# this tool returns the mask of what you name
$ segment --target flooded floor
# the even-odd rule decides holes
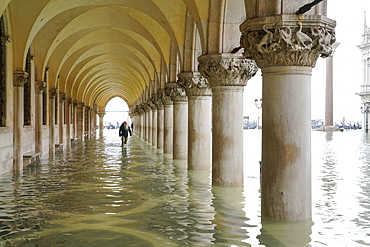
[[[244,139],[245,185],[241,187],[226,187],[210,186],[210,172],[187,171],[186,163],[165,158],[162,154],[142,140],[135,136],[130,139],[128,145],[122,147],[116,130],[105,130],[104,137],[88,141],[58,155],[51,161],[43,161],[41,165],[27,167],[23,175],[16,177],[7,174],[0,176],[0,246],[149,246],[267,246],[271,247],[326,246],[370,246],[370,138],[360,131],[335,132],[331,134],[323,132],[312,132],[312,164],[313,216],[312,220],[288,222],[272,221],[261,222],[260,213],[259,170],[261,130],[244,130]]]

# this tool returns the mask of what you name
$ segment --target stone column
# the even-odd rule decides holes
[[[334,52],[327,58],[326,59],[326,87],[325,108],[325,130],[334,130],[333,115],[333,56]],[[339,44],[340,43],[336,43],[335,42],[333,46],[335,50],[336,48]]]
[[[150,108],[147,104],[147,103],[144,104],[145,118],[145,127],[144,129],[145,133],[144,140],[148,142],[149,142],[149,135],[150,121],[149,117],[150,113],[149,115]]]
[[[188,169],[193,170],[210,170],[211,166],[211,97],[212,93],[208,81],[197,72],[183,72],[178,75],[179,79],[179,83],[183,84],[186,90],[186,93],[188,97]]]
[[[84,125],[85,115],[85,104],[80,102],[79,102],[77,106],[77,117],[76,121],[77,133],[77,138],[81,141],[83,142],[85,140],[84,136],[85,130],[84,131],[85,123]]]
[[[99,136],[102,136],[103,135],[104,125],[104,118],[105,112],[98,112],[99,118]]]
[[[152,121],[150,131],[151,129],[151,144],[156,147],[157,147],[157,116],[158,118],[157,110],[156,99],[156,95],[153,95],[150,101],[150,105],[152,113]]]
[[[72,135],[72,139],[76,139],[77,137],[77,110],[78,102],[77,100],[73,100],[72,113],[73,119],[72,123],[73,123]]]
[[[66,130],[65,143],[67,148],[69,148],[71,145],[71,124],[72,102],[72,98],[68,97],[66,99]]]
[[[85,138],[86,139],[90,139],[91,135],[90,130],[90,120],[91,122],[90,118],[91,114],[90,116],[91,107],[89,106],[85,106],[84,111],[85,109],[84,115],[84,119],[83,123],[84,127],[84,133],[83,131]]]
[[[65,138],[64,133],[65,133],[64,129],[65,123],[64,125],[65,121],[64,117],[65,115],[65,105],[66,97],[67,97],[65,93],[60,93],[59,96],[59,144],[65,143]]]
[[[15,71],[13,74],[14,98],[14,117],[13,124],[14,122],[13,131],[14,135],[13,144],[14,149],[13,152],[14,157],[13,160],[13,170],[16,172],[21,172],[23,169],[23,132],[24,116],[23,109],[24,103],[23,105],[24,96],[23,92],[24,84],[26,83],[28,75],[26,71]]]
[[[261,197],[261,213],[263,218],[284,219],[305,219],[311,217],[311,128],[310,124],[311,118],[311,71],[314,66],[319,55],[326,57],[332,53],[332,44],[335,40],[334,29],[335,23],[326,17],[318,15],[314,16],[305,15],[299,16],[287,14],[277,16],[257,18],[245,21],[241,26],[243,36],[242,45],[245,49],[243,54],[247,57],[253,57],[262,71],[263,81],[263,101],[262,116],[263,120],[262,141],[262,174]]]
[[[257,67],[253,61],[246,59],[240,55],[236,54],[212,54],[210,55],[204,55],[199,57],[199,72],[208,79],[210,85],[212,90],[212,183],[215,185],[243,185],[243,91],[248,79],[255,75]]]
[[[39,82],[35,82],[35,133],[35,151],[38,153],[43,151],[43,133],[42,129],[43,121],[43,92],[45,91],[46,87],[46,83],[41,81],[37,81]]]
[[[188,132],[188,101],[185,90],[181,85],[176,84],[172,88],[171,94],[171,98],[173,102],[173,159],[178,159],[183,160],[187,159]]]
[[[159,90],[159,92],[156,104],[157,106],[158,111],[157,122],[157,148],[161,150],[163,150],[164,146],[164,113],[163,96],[164,90]]]
[[[173,152],[173,103],[170,96],[170,87],[169,83],[167,83],[165,91],[165,96],[163,97],[164,111],[164,151],[163,149],[164,154],[167,154],[172,156]]]
[[[50,154],[54,154],[55,152],[55,113],[56,115],[55,103],[57,95],[57,90],[54,88],[53,88],[49,90],[49,110],[50,108],[49,115],[49,134],[50,132],[49,139],[49,152]]]

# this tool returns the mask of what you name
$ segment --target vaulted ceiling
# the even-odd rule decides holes
[[[14,70],[24,70],[26,59],[29,52],[34,58],[36,82],[45,80],[45,72],[48,67],[49,88],[56,88],[79,101],[92,104],[105,105],[108,100],[116,96],[123,98],[129,105],[135,102],[152,81],[158,81],[160,73],[167,75],[171,57],[171,47],[175,47],[176,57],[181,58],[185,40],[185,28],[187,15],[191,15],[195,23],[208,18],[209,0],[75,0],[71,1],[61,0],[0,0],[0,13],[4,13],[6,17],[8,34],[11,38]]]

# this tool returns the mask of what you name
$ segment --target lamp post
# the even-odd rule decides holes
[[[260,100],[256,99],[255,100],[255,105],[257,109],[261,109],[262,107],[262,97]],[[257,129],[259,129],[260,116],[258,116]]]
[[[361,113],[364,114],[365,114],[365,132],[368,133],[368,115],[370,111],[369,106],[369,102],[365,102],[367,103],[364,103],[364,107],[359,108],[361,109]]]

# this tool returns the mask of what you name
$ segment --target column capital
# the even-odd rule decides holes
[[[102,118],[103,118],[105,114],[105,112],[97,112],[97,113],[101,119]]]
[[[1,40],[2,46],[6,47],[11,43],[12,39],[8,36],[1,36]]]
[[[209,54],[198,57],[199,64],[198,67],[199,72],[206,78],[207,78],[211,87],[218,86],[245,86],[248,80],[255,75],[258,70],[256,63],[252,60],[244,58],[241,54],[226,53],[222,53],[220,54]]]
[[[241,45],[244,49],[244,56],[255,60],[260,68],[272,66],[307,66],[314,67],[319,56],[326,58],[334,52],[333,44],[336,39],[334,30],[336,22],[324,16],[318,15],[305,15],[283,14],[281,15],[271,16],[248,19],[239,26],[242,33],[241,40]]]
[[[208,80],[199,73],[201,72],[182,72],[178,74],[178,79],[179,77],[177,84],[185,88],[185,89],[187,96],[211,96],[212,94],[211,88],[210,88]]]
[[[23,87],[26,82],[27,84],[28,73],[24,71],[14,71],[13,74],[13,86],[16,87]]]
[[[172,90],[171,88],[175,85],[177,84],[175,83],[166,83],[165,86],[164,94],[163,96],[163,100],[162,100],[164,105],[172,105],[173,103],[171,96],[171,90]]]
[[[57,96],[57,89],[56,88],[52,88],[50,89],[49,90],[49,99],[55,99]]]
[[[35,84],[35,93],[38,94],[42,94],[46,89],[46,82],[42,81],[36,81]]]
[[[76,100],[74,100],[72,101],[73,107],[77,107],[78,103],[78,101]]]
[[[159,89],[156,95],[156,100],[155,104],[157,105],[157,109],[160,110],[162,110],[164,106],[163,107],[164,102],[163,104],[165,94],[165,90],[163,89]]]
[[[152,109],[151,110],[155,111],[153,110],[157,110],[157,103],[156,105],[157,98],[155,94],[148,100],[147,104],[148,102],[148,106]]]
[[[60,103],[64,102],[67,98],[67,94],[65,93],[59,93],[59,99]]]
[[[170,96],[172,101],[175,102],[186,102],[187,100],[187,98],[185,89],[182,85],[177,83],[173,83],[172,85],[169,85],[169,96]]]
[[[67,95],[66,101],[67,105],[69,105],[73,104],[73,100],[72,97],[68,97]]]
[[[85,103],[81,102],[77,102],[77,107],[82,108],[86,107],[85,106]]]

